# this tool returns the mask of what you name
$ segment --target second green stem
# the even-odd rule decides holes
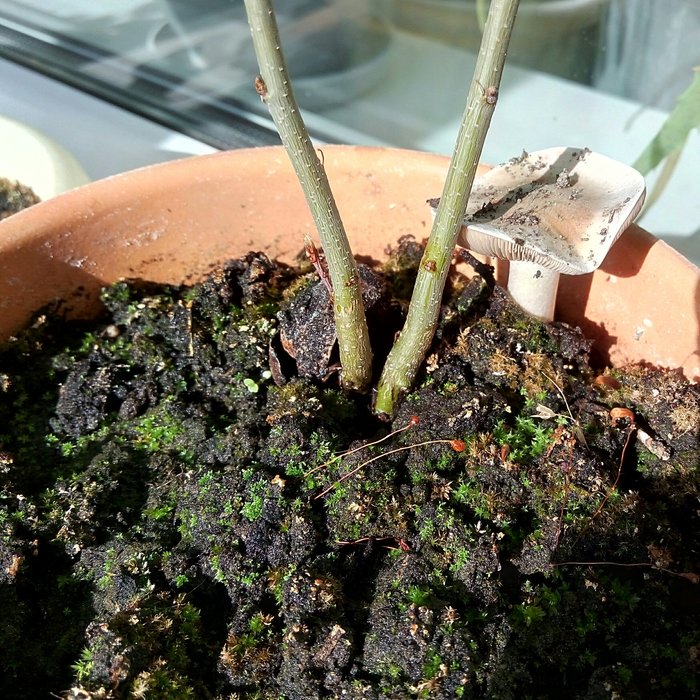
[[[504,63],[512,29],[520,0],[492,0],[465,109],[443,192],[437,209],[432,231],[421,262],[404,327],[388,357],[379,383],[375,409],[378,414],[393,415],[395,401],[412,383],[432,341],[439,315],[443,292],[458,234],[461,226],[480,156],[497,100]]]

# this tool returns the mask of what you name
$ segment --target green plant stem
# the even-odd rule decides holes
[[[379,383],[375,411],[379,414],[393,415],[395,401],[412,383],[430,345],[436,328],[444,287],[457,238],[465,214],[469,196],[483,146],[497,99],[504,62],[518,6],[520,0],[492,0],[485,26],[476,66],[442,196],[438,206],[431,234],[422,259],[404,327],[388,357]]]
[[[256,89],[267,106],[298,177],[317,228],[326,259],[332,287],[336,329],[344,386],[359,391],[367,390],[372,376],[372,357],[358,270],[324,168],[312,144],[294,97],[283,54],[271,0],[244,0],[261,75],[256,80]]]

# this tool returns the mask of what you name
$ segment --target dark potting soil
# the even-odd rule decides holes
[[[107,315],[96,324],[60,321],[45,313],[0,352],[0,650],[1,698],[586,698],[697,698],[700,661],[698,486],[700,391],[673,372],[648,369],[592,370],[588,361],[590,343],[564,324],[543,325],[523,315],[485,275],[449,292],[433,348],[413,391],[402,401],[391,426],[372,417],[369,398],[339,391],[328,293],[312,272],[300,276],[253,253],[199,286],[179,288],[120,283],[103,292]],[[416,267],[421,247],[405,239],[382,274],[362,269],[376,354],[381,357],[401,323],[407,286],[403,266]]]
[[[31,188],[17,181],[0,177],[0,220],[4,219],[21,210],[38,203],[41,200]]]

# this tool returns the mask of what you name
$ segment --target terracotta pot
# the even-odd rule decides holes
[[[82,315],[96,311],[99,287],[125,277],[175,283],[199,279],[226,259],[254,249],[290,262],[302,247],[302,236],[314,227],[285,153],[277,147],[219,153],[145,168],[89,184],[24,211],[0,223],[0,338],[5,338],[26,324],[33,312],[53,300],[62,299],[66,312]],[[562,278],[556,318],[581,326],[593,340],[602,359],[617,365],[633,361],[683,369],[689,378],[700,379],[699,327],[700,271],[677,253],[639,228],[633,227],[620,240],[600,270],[590,276]],[[429,234],[430,212],[424,200],[440,193],[448,162],[445,157],[391,149],[328,146],[323,148],[325,162],[354,250],[380,260],[387,245],[408,233],[420,239]]]

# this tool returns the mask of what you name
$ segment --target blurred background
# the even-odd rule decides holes
[[[77,167],[75,181],[98,178],[142,165],[196,153],[279,142],[252,84],[256,68],[242,0],[0,0],[0,114],[44,137]],[[522,0],[497,109],[483,155],[484,162],[497,163],[531,150],[557,145],[587,147],[633,165],[675,108],[679,97],[694,84],[694,66],[700,66],[700,0]],[[279,0],[276,4],[285,51],[307,124],[318,142],[390,145],[450,154],[475,61],[486,0]],[[695,261],[700,263],[700,97],[696,97],[695,128],[678,143],[674,169],[658,201],[644,212],[641,224]],[[647,175],[652,189],[664,167],[659,166]]]

